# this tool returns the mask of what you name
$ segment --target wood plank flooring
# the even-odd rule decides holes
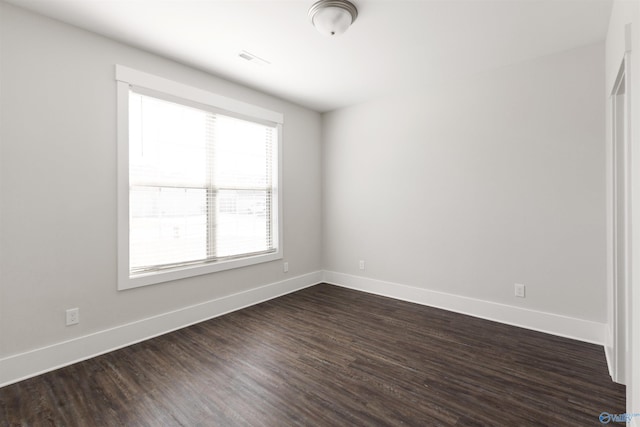
[[[625,413],[625,388],[610,381],[601,347],[435,309],[322,284],[0,389],[0,426],[438,426],[598,426],[600,412]]]

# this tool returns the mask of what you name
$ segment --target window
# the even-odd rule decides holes
[[[119,134],[118,139],[119,184],[118,188],[119,218],[119,289],[125,289],[269,261],[281,258],[279,161],[282,115],[117,65]]]

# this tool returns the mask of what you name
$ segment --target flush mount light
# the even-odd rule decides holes
[[[325,35],[334,36],[344,33],[355,20],[358,14],[357,9],[352,3],[346,0],[320,0],[312,5],[308,13],[310,20],[319,32]]]

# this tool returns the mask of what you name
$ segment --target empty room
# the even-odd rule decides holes
[[[640,2],[631,0],[0,0],[0,426],[537,426],[640,425],[640,167]]]

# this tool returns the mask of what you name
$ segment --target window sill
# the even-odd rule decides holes
[[[128,271],[119,272],[118,287],[119,291],[172,281],[213,273],[233,269],[259,264],[282,259],[281,250],[276,252],[243,258],[178,268],[170,270],[146,273],[130,276]]]

